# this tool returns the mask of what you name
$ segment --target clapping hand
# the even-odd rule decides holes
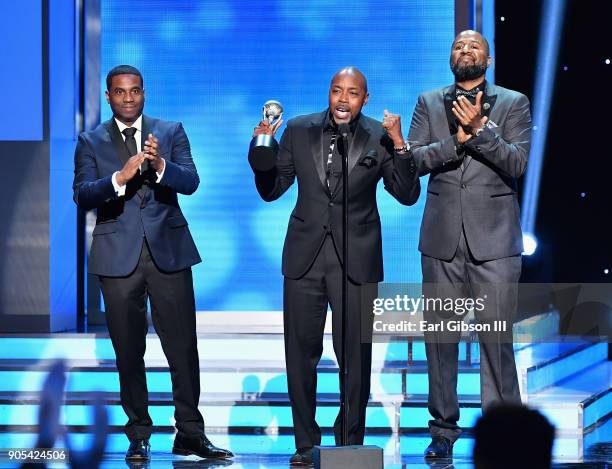
[[[463,137],[466,141],[470,138],[466,138],[468,134],[473,136],[480,129],[485,125],[488,119],[487,117],[481,115],[481,101],[483,94],[482,90],[476,94],[476,101],[473,105],[468,99],[463,96],[459,96],[456,101],[453,101],[453,105],[452,112],[458,120],[463,131],[463,135],[459,136],[459,131],[457,135],[460,144]]]

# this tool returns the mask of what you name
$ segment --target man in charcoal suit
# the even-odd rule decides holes
[[[485,308],[481,311],[475,308],[476,320],[490,324],[496,320],[505,321],[506,332],[479,334],[482,408],[486,410],[497,403],[521,404],[512,343],[512,322],[517,306],[517,285],[521,271],[522,237],[516,184],[525,171],[530,145],[531,120],[528,99],[519,93],[485,81],[485,72],[491,62],[488,43],[481,34],[468,30],[459,34],[453,42],[450,63],[455,79],[455,84],[419,96],[409,132],[409,140],[420,175],[429,174],[426,204],[422,222],[419,246],[422,256],[424,291],[427,296],[484,299]],[[425,453],[426,458],[448,458],[452,456],[452,446],[460,434],[457,389],[459,333],[426,333],[429,382],[429,408],[432,418],[429,424],[432,440]],[[457,319],[437,311],[425,311],[425,320],[441,322]]]

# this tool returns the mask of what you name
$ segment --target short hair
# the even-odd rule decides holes
[[[452,43],[453,47],[459,37],[463,34],[467,34],[480,35],[483,41],[483,42],[487,56],[491,55],[490,54],[490,48],[488,40],[485,38],[483,34],[478,31],[472,30],[464,30],[457,34],[454,39]]]
[[[474,430],[474,437],[473,460],[475,469],[511,469],[522,466],[526,457],[530,468],[539,469],[549,469],[551,465],[553,443],[556,430],[540,412],[521,405],[500,404],[485,411],[483,415],[476,424]],[[520,447],[520,451],[515,450]]]
[[[110,70],[107,75],[106,79],[106,83],[107,89],[109,92],[112,85],[112,79],[114,76],[121,75],[125,74],[138,76],[140,78],[141,86],[144,89],[144,82],[143,77],[140,71],[136,68],[130,65],[118,65]]]

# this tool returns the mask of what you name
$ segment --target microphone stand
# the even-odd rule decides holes
[[[348,136],[349,128],[348,124],[339,125],[339,132],[342,138],[342,173],[343,193],[342,216],[342,294],[342,322],[341,335],[342,357],[340,365],[340,372],[343,379],[342,391],[340,404],[342,412],[342,431],[341,446],[348,446],[348,407],[347,403],[348,387],[348,368],[347,364],[348,358],[348,351],[346,338],[348,314],[348,236],[348,166],[349,144]]]
[[[346,334],[347,330],[349,297],[348,260],[348,203],[349,199],[348,178],[349,136],[350,130],[348,124],[339,124],[338,133],[342,141],[342,152],[338,144],[338,152],[342,162],[342,192],[343,196],[342,213],[342,313],[341,341],[342,357],[340,361],[340,375],[342,379],[342,386],[340,399],[341,417],[342,422],[341,429],[341,447],[329,447],[315,446],[313,453],[314,469],[337,469],[338,467],[354,469],[383,469],[383,450],[375,446],[365,446],[361,445],[349,446],[348,429],[348,408],[347,399],[349,386],[348,379],[348,351]]]

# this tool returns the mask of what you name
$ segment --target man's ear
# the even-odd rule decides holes
[[[490,56],[488,56],[487,59],[487,70],[490,67],[493,61],[493,58]]]
[[[110,95],[108,89],[106,92],[105,90],[105,95],[107,103],[110,103]]]
[[[368,102],[369,97],[369,93],[366,93],[365,99],[364,100],[364,105],[363,103],[364,107]]]

